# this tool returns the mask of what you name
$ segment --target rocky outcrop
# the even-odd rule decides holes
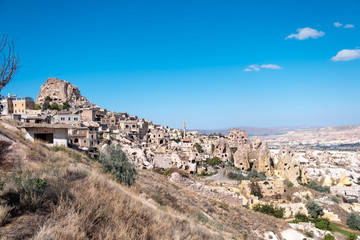
[[[36,101],[37,104],[42,105],[44,102],[46,97],[48,96],[52,99],[51,103],[62,104],[66,102],[73,106],[84,107],[90,107],[95,105],[88,101],[85,97],[80,94],[79,88],[73,85],[69,82],[55,78],[48,78],[46,82],[41,86],[39,95],[37,96]]]
[[[251,159],[254,159],[252,170],[255,170],[259,172],[263,172],[268,176],[272,176],[273,174],[273,167],[274,169],[273,163],[267,142],[263,142],[263,143],[260,142],[257,149],[253,148],[253,150],[251,154],[252,155]]]
[[[186,177],[181,176],[179,173],[175,172],[171,174],[170,181],[178,185],[186,188],[197,193],[220,201],[225,203],[230,204],[237,206],[242,206],[242,197],[239,196],[229,191],[226,191],[222,189],[216,189],[206,185],[204,185],[198,182],[196,182]]]
[[[249,155],[250,157],[251,148],[247,145],[239,145],[239,146],[237,149],[237,150],[234,155],[234,166],[242,170],[243,171],[249,171],[250,169],[250,162]]]
[[[296,182],[301,179],[305,178],[305,177],[302,170],[300,169],[300,165],[298,161],[294,158],[294,154],[288,145],[284,149],[280,149],[279,152],[278,156],[278,160],[275,166],[275,175],[282,178],[287,179],[292,182]]]
[[[250,139],[245,131],[246,130],[232,129],[228,134],[227,139],[230,147],[237,147],[240,145],[247,145],[251,143]]]
[[[213,156],[215,157],[219,157],[222,161],[226,161],[233,162],[233,157],[231,149],[228,143],[225,138],[220,138],[215,144]]]

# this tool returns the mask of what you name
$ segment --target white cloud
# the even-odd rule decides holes
[[[262,67],[260,68],[274,69],[282,69],[280,66],[272,64],[265,64],[260,66]]]
[[[360,58],[360,49],[353,49],[355,50],[348,49],[344,49],[340,51],[339,51],[336,56],[335,56],[330,59],[333,61],[347,61],[351,60],[358,59]]]
[[[346,28],[354,28],[354,25],[352,24],[347,24],[343,27]]]
[[[299,40],[304,40],[309,38],[313,38],[315,39],[319,37],[321,37],[325,35],[325,33],[321,31],[307,27],[303,28],[301,28],[297,29],[298,34],[291,34],[284,39],[286,39],[295,38]]]
[[[261,68],[272,69],[283,69],[280,66],[272,64],[265,64],[263,65],[251,65],[244,69],[245,72],[258,71],[260,71]]]
[[[340,22],[335,22],[334,25],[336,27],[340,27],[344,24],[338,23]]]
[[[259,65],[252,65],[248,66],[245,70],[244,68],[244,71],[249,71],[247,72],[252,71],[260,71]]]
[[[339,27],[343,26],[343,28],[354,28],[354,25],[352,24],[344,24],[346,25],[339,23],[341,22],[335,22],[334,25],[335,27]]]

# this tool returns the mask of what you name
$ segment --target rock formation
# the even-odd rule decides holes
[[[39,95],[37,96],[36,101],[37,104],[42,105],[44,102],[46,97],[48,96],[52,99],[51,103],[64,104],[62,103],[67,102],[73,106],[90,107],[95,105],[88,101],[85,97],[80,94],[79,88],[73,85],[69,82],[55,78],[48,78],[46,82],[41,86]]]
[[[292,182],[294,183],[301,179],[305,180],[305,176],[303,171],[300,169],[300,165],[298,161],[294,158],[294,154],[291,150],[289,146],[286,146],[284,149],[280,149],[279,152],[278,156],[278,160],[275,165],[275,175],[282,178],[287,179]]]
[[[215,144],[215,146],[213,156],[215,157],[219,157],[222,161],[226,161],[233,162],[233,157],[231,149],[228,143],[225,138],[220,138]]]

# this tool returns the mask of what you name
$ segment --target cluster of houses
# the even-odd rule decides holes
[[[203,155],[203,159],[209,158],[211,153],[211,145],[216,139],[209,142],[205,134],[202,140],[197,131],[186,133],[186,130],[172,129],[166,126],[157,125],[150,121],[145,119],[141,119],[136,116],[125,113],[119,113],[110,111],[96,107],[90,108],[71,108],[65,111],[61,110],[47,110],[35,109],[35,103],[33,99],[29,97],[20,97],[8,95],[0,100],[2,108],[1,115],[2,118],[12,119],[21,122],[19,126],[26,134],[26,138],[33,140],[38,139],[46,142],[50,145],[57,145],[70,146],[81,151],[85,151],[94,157],[98,156],[99,146],[103,141],[116,141],[122,144],[126,144],[138,148],[151,150],[153,152],[171,153],[174,148],[173,144],[176,144],[175,149],[185,151],[194,151],[196,142],[201,145],[203,150],[197,153]]]

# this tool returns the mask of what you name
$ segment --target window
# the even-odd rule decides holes
[[[70,119],[72,118],[68,117],[68,121],[72,120]]]
[[[74,121],[78,121],[78,117],[74,117]]]
[[[61,121],[65,121],[65,117],[61,117]]]

